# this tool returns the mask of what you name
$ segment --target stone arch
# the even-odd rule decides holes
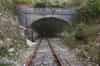
[[[34,28],[36,32],[37,31],[39,33],[43,33],[44,32],[48,34],[53,33],[54,34],[63,32],[63,30],[65,26],[66,25],[70,25],[68,22],[63,19],[56,17],[52,17],[48,16],[50,17],[44,17],[39,19],[35,21],[31,24],[33,30]],[[54,20],[56,21],[53,21]],[[43,21],[44,21],[44,22],[43,23]],[[49,22],[50,21],[52,22]],[[49,23],[49,24],[48,25],[48,23]]]
[[[48,18],[52,18],[50,17],[55,18],[61,20],[63,20],[70,24],[69,20],[65,18],[63,17],[65,16],[57,15],[48,15],[44,16],[41,16],[33,20],[33,23],[32,21],[30,25],[35,22],[41,19]]]

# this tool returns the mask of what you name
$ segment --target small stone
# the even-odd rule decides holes
[[[100,46],[100,43],[96,43],[96,46]]]
[[[0,44],[3,44],[3,40],[0,40]]]
[[[5,40],[9,41],[12,39],[8,38]]]
[[[13,53],[9,53],[10,57],[11,56],[15,55]]]
[[[12,52],[16,50],[14,48],[10,48],[9,50],[8,48],[8,52]]]
[[[0,17],[2,14],[3,13],[0,13]]]

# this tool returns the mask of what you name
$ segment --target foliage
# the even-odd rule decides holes
[[[99,64],[100,58],[100,49],[99,51],[100,45],[99,47],[96,43],[96,35],[99,31],[100,33],[99,29],[100,31],[100,25],[95,24],[97,25],[89,25],[82,23],[78,24],[74,27],[75,28],[71,30],[73,31],[67,32],[69,31],[65,32],[65,38],[66,46],[67,46],[74,49],[76,48],[80,51],[76,54],[78,54],[78,58],[80,58],[80,57],[84,59],[86,61],[88,58],[88,62],[94,62]]]
[[[52,2],[45,0],[42,1],[42,0],[38,1],[36,1],[34,7],[40,7],[38,8],[45,7],[52,7],[56,8],[54,7],[59,8],[66,7],[64,6],[65,4],[64,0],[63,2],[62,2],[55,0],[57,1]]]
[[[96,0],[96,5],[98,10],[100,11],[100,0]]]
[[[32,4],[32,0],[15,0],[15,3],[18,4]]]
[[[88,3],[88,12],[90,15],[91,16],[96,16],[97,12],[98,6],[96,6],[96,1],[98,0],[89,0]]]
[[[35,2],[34,7],[38,7],[41,8],[46,7],[46,5],[47,1],[45,0],[41,1],[38,2],[38,1]]]
[[[96,0],[88,0],[85,7],[81,7],[81,9],[79,9],[80,16],[79,20],[80,18],[80,22],[83,22],[87,24],[95,24],[100,23],[99,19],[100,17],[100,8],[99,10],[100,4],[99,5],[100,1]],[[97,2],[98,2],[98,3],[97,4]]]
[[[88,62],[93,62],[99,64],[100,64],[100,49],[99,51],[100,46],[96,41],[97,34],[96,36],[96,34],[100,32],[100,24],[98,24],[99,22],[100,23],[99,17],[100,13],[100,1],[98,0],[88,0],[87,4],[84,8],[83,6],[79,11],[80,15],[79,21],[81,22],[78,24],[74,24],[75,26],[72,25],[72,29],[69,30],[72,32],[65,32],[65,34],[67,34],[65,38],[66,45],[69,47],[75,49],[76,47],[79,51],[77,54],[78,58],[82,58],[84,60]],[[96,21],[98,20],[98,23]]]
[[[43,7],[41,8],[46,7],[59,8],[63,8],[76,7],[81,5],[84,1],[80,0],[62,0],[64,1],[60,0],[37,0],[35,1],[34,2],[34,7]]]
[[[85,7],[83,7],[79,10],[80,16],[79,24],[74,24],[75,26],[72,25],[72,30],[71,28],[69,33],[68,31],[64,33],[67,34],[65,38],[66,45],[71,48],[75,49],[76,48],[79,50],[77,54],[78,58],[80,58],[85,61],[87,62],[91,62],[95,63],[100,64],[100,52],[99,47],[100,49],[100,43],[97,43],[96,41],[97,33],[99,33],[100,31],[100,24],[99,24],[96,22],[98,19],[98,22],[100,22],[100,19],[99,21],[98,18],[100,14],[100,8],[99,10],[100,6],[100,1],[98,0],[88,0],[88,1]]]
[[[14,0],[0,0],[0,12],[2,13],[6,13],[6,15],[9,11],[10,14],[15,12],[15,5]]]
[[[0,66],[10,66],[12,65],[6,64],[0,64]]]
[[[26,44],[26,42],[23,36],[21,35],[19,26],[18,25],[17,21],[16,21],[14,16],[10,14],[9,15],[7,14],[8,15],[3,14],[1,15],[0,16],[0,50],[3,50],[1,51],[0,52],[0,58],[4,57],[9,59],[13,59],[13,60],[17,59],[19,54],[17,53],[22,49],[28,47]]]

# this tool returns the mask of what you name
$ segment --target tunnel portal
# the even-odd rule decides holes
[[[33,22],[31,26],[33,30],[37,32],[40,36],[45,37],[51,37],[52,35],[52,37],[57,35],[63,32],[65,27],[68,25],[68,22],[62,19],[61,19],[54,17],[46,17],[48,18],[43,18],[38,20],[34,22]]]

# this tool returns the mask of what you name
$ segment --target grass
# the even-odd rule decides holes
[[[11,66],[8,64],[0,64],[0,66]]]

